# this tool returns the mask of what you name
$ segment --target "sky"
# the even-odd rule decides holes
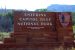
[[[5,8],[6,6],[6,9],[21,9],[26,10],[24,9],[31,10],[32,11],[37,9],[46,8],[51,5],[53,4],[57,4],[68,5],[75,5],[75,0],[0,0],[0,8]]]

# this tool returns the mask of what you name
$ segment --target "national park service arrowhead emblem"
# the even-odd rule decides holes
[[[64,27],[68,26],[68,25],[70,21],[70,14],[66,12],[63,12],[59,13],[59,19],[62,26]]]

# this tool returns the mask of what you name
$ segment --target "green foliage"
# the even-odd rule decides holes
[[[4,14],[0,14],[0,16],[4,16]]]
[[[1,17],[3,15],[1,14],[0,14]]]
[[[75,26],[73,26],[73,32],[75,35]]]
[[[13,12],[8,12],[6,15],[7,17],[11,19],[11,23],[13,24]]]
[[[34,11],[39,12],[47,12],[47,9],[37,9]]]
[[[11,12],[9,12],[5,14],[0,14],[4,16],[0,16],[0,31],[3,32],[8,32],[13,31],[13,13]]]
[[[72,20],[74,26],[75,24],[75,12],[72,12]]]
[[[74,37],[75,39],[75,26],[73,26],[73,29]]]
[[[10,37],[10,33],[4,32],[0,32],[0,41],[3,41],[4,38],[9,38]]]

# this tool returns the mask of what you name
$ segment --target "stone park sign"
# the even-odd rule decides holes
[[[45,12],[47,13],[43,12],[39,13],[41,12],[21,12],[23,13],[19,12],[17,13],[16,11],[14,19],[14,26],[15,30],[13,31],[18,32],[29,32],[27,31],[35,32],[36,30],[36,34],[38,31],[39,33],[43,31],[43,32],[47,31],[46,32],[50,31],[51,32],[55,32],[53,31],[52,31],[52,27],[56,27],[54,26],[55,22],[55,20],[54,22],[55,18],[54,13],[49,13]],[[20,13],[20,14],[19,15],[19,13]],[[16,17],[16,15],[17,15],[17,16]],[[52,16],[53,16],[53,17],[52,18]],[[31,34],[32,34],[32,33],[31,32]]]
[[[13,16],[14,14],[14,31],[15,32],[11,33],[11,38],[7,38],[4,40],[4,44],[0,46],[3,47],[7,46],[8,48],[12,48],[11,47],[16,49],[17,48],[23,48],[21,49],[30,48],[35,48],[35,49],[40,47],[41,50],[43,50],[43,48],[46,50],[57,48],[61,47],[61,45],[64,49],[64,47],[69,48],[73,46],[73,39],[72,24],[71,13],[67,12],[57,12],[59,13],[53,12],[32,12],[18,11],[14,11]]]
[[[55,28],[55,21],[54,20],[55,20],[55,16],[54,13],[47,13],[47,12],[15,12],[15,17],[14,17],[14,31],[15,31],[15,34],[20,34],[20,35],[23,35],[21,38],[22,38],[21,41],[17,41],[21,39],[18,39],[18,37],[16,37],[17,39],[16,38],[17,42],[19,44],[21,43],[22,44],[24,42],[24,43],[31,43],[31,44],[36,44],[36,45],[39,44],[40,45],[40,44],[49,44],[49,43],[54,43],[54,42],[57,42],[57,36],[56,37],[57,33],[56,33],[56,30],[55,30],[56,28]],[[24,38],[22,38],[24,36],[25,37],[25,39]],[[23,41],[26,40],[26,41]],[[22,39],[24,39],[22,40]],[[22,43],[21,42],[22,41]],[[16,16],[17,15],[17,16]],[[17,35],[18,36],[18,35]],[[25,36],[24,36],[25,35]]]

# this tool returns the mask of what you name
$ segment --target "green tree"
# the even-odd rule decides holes
[[[6,18],[7,17],[11,19],[11,23],[13,24],[13,19],[14,15],[13,17],[13,12],[9,12],[6,14]]]
[[[72,22],[74,26],[75,24],[75,12],[72,12]]]
[[[36,9],[35,12],[47,12],[47,9]]]
[[[13,12],[9,12],[5,15],[4,19],[5,17],[4,29],[7,33],[8,32],[13,31]]]

